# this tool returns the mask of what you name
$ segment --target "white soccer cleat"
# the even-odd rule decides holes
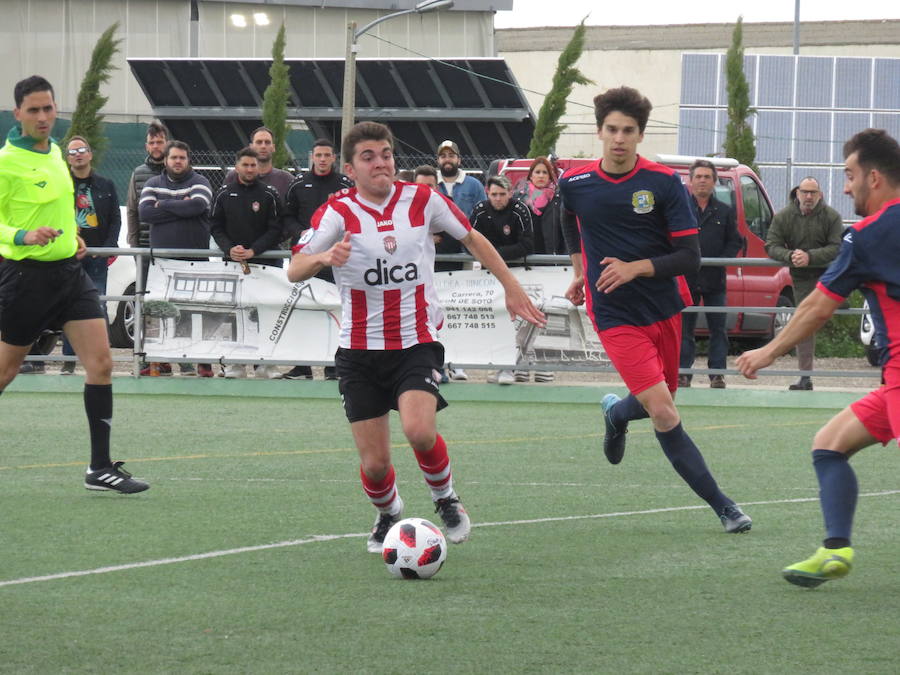
[[[457,544],[468,540],[471,529],[471,522],[467,512],[456,495],[441,499],[435,500],[435,512],[438,513],[445,526],[447,539],[452,543]]]
[[[394,514],[378,512],[375,522],[370,534],[367,539],[367,552],[381,554],[385,537],[392,526],[403,518],[403,502],[398,495],[397,502],[398,510]]]

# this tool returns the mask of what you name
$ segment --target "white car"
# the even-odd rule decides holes
[[[123,348],[132,348],[134,340],[134,300],[112,300],[107,302],[107,312],[110,323],[110,341],[112,347]],[[118,256],[108,270],[107,287],[106,296],[121,296],[134,294],[136,276],[135,271],[137,258],[132,256]],[[119,240],[119,247],[124,248],[128,247],[126,240],[126,228],[123,208],[123,225]]]
[[[866,357],[870,365],[876,367],[880,365],[880,351],[875,342],[875,329],[870,313],[867,312],[861,316],[860,325],[860,339],[865,348]],[[868,302],[863,304],[863,309],[868,310]]]

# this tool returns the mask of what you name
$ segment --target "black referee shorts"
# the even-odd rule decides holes
[[[381,417],[393,409],[398,409],[398,399],[403,392],[413,390],[427,391],[436,397],[438,411],[449,405],[440,394],[435,374],[444,366],[444,347],[438,342],[420,344],[401,350],[372,350],[339,348],[335,355],[335,364],[339,380],[339,388],[347,418],[351,423]]]
[[[19,346],[30,346],[45,329],[60,330],[67,321],[105,318],[96,287],[83,269],[81,262],[73,258],[48,262],[29,260],[5,260],[0,263],[0,340],[8,344]]]

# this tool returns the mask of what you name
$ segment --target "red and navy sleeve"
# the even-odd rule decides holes
[[[664,205],[666,220],[671,237],[679,237],[698,233],[696,217],[693,209],[691,208],[687,190],[678,174],[674,172],[668,178],[667,192]]]

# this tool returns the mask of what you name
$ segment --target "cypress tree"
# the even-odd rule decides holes
[[[528,153],[529,158],[548,155],[552,152],[559,137],[567,125],[560,125],[559,121],[565,112],[568,98],[575,84],[585,85],[594,83],[583,74],[575,65],[583,51],[586,29],[584,22],[586,16],[575,30],[571,39],[559,57],[556,71],[553,78],[551,90],[546,96],[540,110]]]
[[[734,158],[758,172],[755,162],[755,140],[748,118],[757,111],[750,107],[749,88],[743,69],[744,49],[742,43],[742,17],[739,17],[732,36],[732,44],[727,53],[726,60],[726,83],[728,99],[728,119],[724,149],[727,157]]]
[[[109,98],[100,94],[100,86],[108,82],[112,71],[118,68],[112,64],[112,59],[119,50],[122,39],[113,39],[119,25],[117,21],[103,32],[94,47],[89,66],[81,83],[70,127],[61,143],[64,149],[72,135],[79,135],[85,138],[93,151],[93,163],[95,167],[100,165],[108,142],[103,132],[103,114],[100,112],[107,102]]]
[[[284,61],[285,39],[285,27],[282,23],[272,47],[272,64],[269,70],[270,82],[264,93],[262,111],[263,124],[272,130],[275,150],[272,159],[273,168],[283,168],[289,163],[290,158],[286,143],[289,131],[287,124],[287,109],[290,97],[289,90],[289,68]]]

